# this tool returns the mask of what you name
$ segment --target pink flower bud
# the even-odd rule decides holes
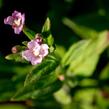
[[[35,35],[35,39],[38,44],[42,44],[43,42],[43,41],[42,37],[40,33],[38,33]]]
[[[13,46],[11,50],[12,52],[13,53],[17,53],[18,51],[17,47],[15,45],[14,48]]]

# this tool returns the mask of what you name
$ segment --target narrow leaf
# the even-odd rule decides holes
[[[71,29],[78,35],[83,38],[87,39],[92,38],[96,38],[98,34],[96,31],[87,27],[81,26],[79,25],[67,18],[64,18],[63,21],[63,23]]]
[[[26,27],[24,27],[23,30],[24,34],[31,40],[35,38],[35,32]]]
[[[55,70],[59,63],[57,59],[58,58],[56,58],[52,56],[51,57],[47,56],[49,57],[47,58],[40,64],[33,69],[31,73],[28,74],[26,79],[24,87],[20,90],[18,91],[14,97],[14,99],[17,99],[21,97],[22,96],[23,96],[22,100],[23,99],[31,97],[29,93],[35,91],[35,90],[45,88],[51,84],[55,81],[57,80],[57,73],[56,75],[53,71]]]
[[[62,65],[65,66],[69,65],[72,61],[76,60],[77,58],[81,56],[82,53],[84,53],[87,47],[91,41],[92,40],[83,40],[81,41],[80,41],[74,44],[70,47],[68,51],[64,56],[62,60]]]
[[[54,83],[45,88],[37,90],[33,92],[31,97],[33,98],[31,99],[39,99],[49,97],[49,95],[51,95],[58,90],[59,90],[60,87],[61,89],[62,83],[58,80],[54,81],[56,82],[52,82]]]
[[[10,54],[5,57],[7,60],[15,60],[13,61],[19,62],[23,61],[22,57],[20,53],[16,53],[14,54]]]
[[[42,28],[42,33],[45,32],[46,32],[50,31],[51,25],[50,20],[51,19],[47,18]]]
[[[58,66],[59,62],[58,59],[55,59],[57,58],[51,55],[49,55],[41,64],[37,65],[36,66],[27,76],[26,80],[25,81],[25,85],[27,85],[29,81],[29,83],[30,83],[35,80],[36,82],[38,80],[43,76],[47,75],[53,71],[53,69],[54,69]]]
[[[77,43],[71,46],[71,47],[65,55],[62,61],[62,65],[65,67],[66,66],[68,66],[68,71],[66,72],[70,75],[78,75],[87,76],[91,76],[95,69],[98,61],[101,54],[109,45],[109,40],[108,31],[104,31],[100,33],[99,33],[97,38],[93,39],[89,39],[84,41],[77,42]],[[82,42],[84,43],[81,43]]]
[[[71,103],[71,97],[65,90],[61,88],[60,90],[55,93],[54,94],[55,99],[60,103],[66,105]]]
[[[52,35],[50,30],[51,28],[51,23],[49,18],[47,18],[42,28],[42,34],[46,41],[49,46],[53,46],[54,42],[54,39]]]
[[[101,72],[100,77],[100,79],[109,79],[109,63],[108,63]]]

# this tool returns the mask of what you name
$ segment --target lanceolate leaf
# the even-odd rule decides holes
[[[71,47],[64,57],[62,61],[62,64],[65,68],[65,66],[69,66],[68,69],[68,74],[74,75],[75,73],[75,75],[90,76],[93,72],[95,69],[99,58],[101,54],[106,48],[109,44],[109,40],[108,31],[104,31],[104,32],[99,33],[97,37],[98,38],[93,39],[89,39],[84,41],[81,41],[71,46]]]
[[[81,54],[85,52],[86,48],[89,44],[91,40],[83,40],[81,41],[76,43],[71,46],[68,51],[65,55],[62,60],[62,65],[65,66],[69,65],[72,61],[76,60],[80,55],[81,57]]]
[[[23,29],[24,34],[31,40],[35,38],[35,32],[31,30],[25,26]]]
[[[21,89],[20,92],[19,90],[17,94],[16,92],[16,95],[11,99],[18,100],[23,100],[31,98],[35,97],[33,98],[40,96],[42,96],[44,94],[38,91],[40,90],[40,91],[45,89],[51,85],[53,85],[56,80],[56,79],[51,81],[52,80],[48,78],[44,78],[44,79],[37,81],[39,82],[34,82],[34,85],[33,83],[29,84]],[[36,97],[36,93],[40,93],[40,95],[37,95]],[[46,82],[48,82],[49,80],[49,83]]]
[[[87,76],[91,76],[91,75],[94,71],[96,67],[97,63],[99,59],[99,56],[96,54],[88,56],[91,58],[86,57],[86,58],[87,59],[83,58],[82,59],[78,64],[78,60],[77,63],[74,63],[72,62],[69,68],[69,71],[74,75]]]
[[[47,18],[42,28],[42,34],[46,41],[49,46],[53,46],[54,42],[54,38],[53,38],[50,30],[51,28],[51,23],[49,18]]]
[[[78,35],[83,38],[87,39],[92,38],[96,38],[98,34],[95,30],[82,26],[79,25],[67,18],[64,18],[63,21],[63,23],[71,29]]]
[[[51,33],[47,38],[47,43],[50,47],[51,46],[54,44],[54,39]]]
[[[57,59],[54,57],[52,59],[52,55],[51,57],[47,56],[49,57],[45,59],[40,65],[36,66],[37,67],[33,69],[32,72],[27,75],[27,79],[26,79],[24,87],[19,91],[18,92],[14,97],[14,99],[18,99],[22,96],[24,97],[21,99],[29,98],[31,97],[29,93],[30,93],[38,89],[38,90],[44,88],[45,88],[57,80],[57,74],[54,72],[53,71],[55,70],[59,63]]]
[[[51,25],[50,20],[51,19],[47,18],[42,28],[42,33],[45,32],[46,32],[50,31]]]
[[[109,62],[102,71],[101,70],[100,77],[98,78],[103,79],[109,79]]]
[[[33,92],[31,97],[33,98],[31,99],[38,99],[50,97],[48,96],[50,95],[54,92],[58,90],[60,87],[61,89],[62,83],[58,80],[54,81],[56,82],[52,82],[54,83],[45,88],[37,90]]]
[[[0,88],[0,102],[3,100],[7,100],[8,99],[9,101],[10,98],[14,93],[13,89],[14,91],[15,89],[16,88],[12,86],[15,86],[14,82],[12,81],[8,78],[9,79],[0,79],[0,86],[2,86],[2,88]],[[8,84],[8,85],[7,86],[7,84]]]
[[[47,75],[53,71],[58,65],[59,63],[58,59],[55,59],[57,58],[51,55],[49,55],[41,64],[37,65],[36,66],[27,76],[26,80],[25,81],[25,85],[29,84],[28,83],[29,81],[29,83],[35,80],[36,81],[37,81],[43,76]]]
[[[63,104],[67,105],[65,104],[70,104],[71,102],[71,97],[65,89],[61,88],[60,90],[55,93],[54,94],[55,99],[60,103]]]
[[[10,54],[5,57],[7,60],[15,60],[13,61],[19,62],[23,61],[22,57],[20,53],[16,53],[14,54]]]

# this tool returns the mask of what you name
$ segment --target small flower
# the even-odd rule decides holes
[[[20,12],[16,11],[15,10],[12,14],[12,16],[8,16],[8,17],[4,19],[4,24],[8,24],[11,25],[14,30],[15,34],[20,34],[21,30],[22,31],[25,21],[25,14],[21,14]]]
[[[36,39],[29,41],[31,42],[28,42],[27,46],[27,50],[23,51],[22,53],[22,57],[28,61],[30,61],[32,65],[35,65],[41,63],[44,57],[48,55],[48,50],[49,48],[47,44],[46,44],[41,43],[40,45],[38,41],[37,43],[37,38],[34,38]]]

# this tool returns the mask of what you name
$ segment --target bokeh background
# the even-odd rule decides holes
[[[28,27],[33,30],[37,33],[40,33],[41,31],[42,26],[46,18],[49,17],[51,21],[51,31],[55,40],[55,43],[60,46],[62,46],[67,51],[70,46],[70,45],[78,41],[83,39],[82,37],[78,35],[67,26],[63,23],[63,18],[68,18],[72,20],[79,25],[85,26],[93,29],[99,32],[103,31],[104,30],[109,30],[109,0],[0,0],[0,53],[2,56],[6,56],[6,55],[11,53],[11,48],[15,45],[21,44],[22,41],[27,40],[28,42],[28,38],[22,33],[19,35],[15,35],[13,31],[10,26],[4,25],[4,18],[11,14],[14,10],[21,11],[19,12],[25,13],[26,18],[26,22],[25,22]],[[57,109],[61,107],[63,109],[109,109],[109,84],[108,86],[109,78],[109,65],[108,65],[106,70],[107,70],[107,80],[101,85],[104,86],[101,92],[98,91],[94,89],[93,90],[85,89],[77,93],[76,94],[74,90],[78,90],[77,89],[71,90],[71,95],[75,98],[72,104],[68,106],[69,105],[59,105],[58,103],[42,105],[42,107],[40,107],[40,101],[37,108],[35,106],[35,109],[46,109],[44,108],[50,109],[50,106],[55,109]],[[99,63],[98,63],[95,71],[93,75],[93,76],[96,80],[98,77],[99,72],[101,72],[104,67],[109,63],[109,46],[102,54],[100,57]],[[15,105],[15,107],[10,105],[11,106],[3,107],[1,105],[0,109],[22,109],[31,108],[24,105],[26,104],[22,102],[17,104],[22,104],[21,108],[19,105],[19,107]],[[2,102],[0,103],[4,106],[6,104],[12,104],[7,102],[2,103]],[[95,93],[99,93],[99,95],[94,94]],[[3,76],[4,78],[4,75],[0,75],[1,77]],[[95,101],[97,95],[97,101],[96,99]],[[88,82],[87,80],[86,83]]]

